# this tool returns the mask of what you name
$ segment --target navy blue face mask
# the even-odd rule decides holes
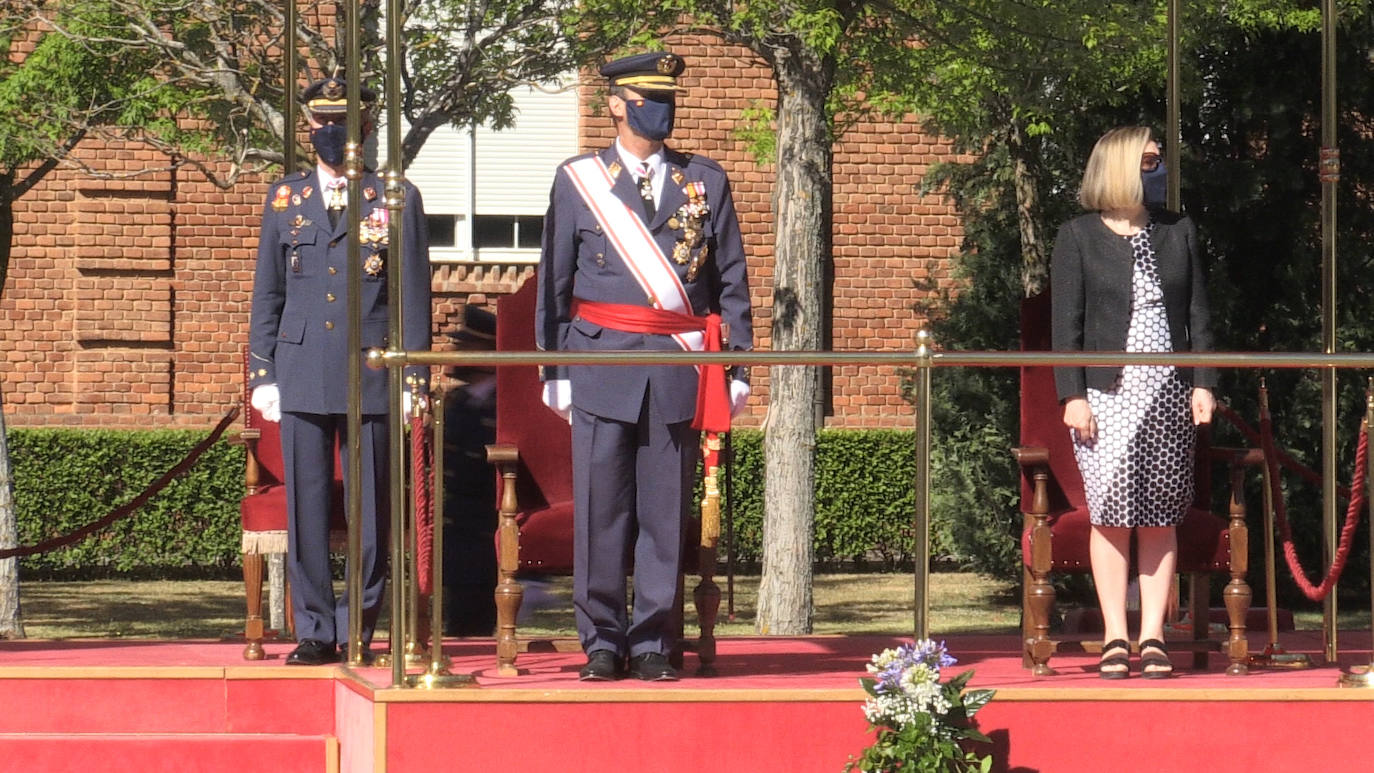
[[[1144,205],[1148,207],[1163,207],[1167,205],[1168,176],[1165,164],[1162,159],[1153,171],[1141,171],[1141,179]]]
[[[330,123],[311,130],[311,141],[321,161],[331,166],[341,166],[344,161],[347,138],[347,126],[342,123]]]
[[[647,95],[637,99],[625,98],[628,124],[635,133],[653,141],[662,141],[671,135],[673,129],[675,113],[675,97],[671,92],[663,95]]]

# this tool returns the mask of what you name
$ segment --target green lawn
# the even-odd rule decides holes
[[[21,582],[21,602],[27,637],[41,638],[212,638],[242,630],[244,607],[242,583],[231,581],[134,581],[104,580],[76,582]],[[855,573],[815,575],[814,584],[814,632],[820,634],[859,633],[909,634],[913,628],[914,578],[909,574]],[[1012,633],[1019,627],[1018,588],[971,572],[938,572],[931,575],[930,628],[938,636],[968,633]],[[570,577],[528,584],[519,633],[532,636],[574,636]],[[728,618],[728,599],[722,599],[717,631],[722,635],[753,634],[758,575],[736,576],[733,623]],[[1339,626],[1342,631],[1368,631],[1370,613],[1367,602],[1340,605]],[[1320,630],[1321,610],[1317,604],[1293,606],[1297,629]],[[723,575],[715,578],[724,595],[728,583]],[[689,593],[697,579],[688,577]]]
[[[100,581],[76,582],[21,582],[21,601],[26,635],[32,638],[213,638],[242,628],[243,584],[229,581]],[[914,580],[910,574],[818,574],[814,583],[814,633],[910,633],[913,627]],[[1014,588],[974,573],[932,573],[930,616],[932,630],[941,635],[975,632],[1010,632],[1018,628],[1019,609]],[[571,579],[562,577],[528,587],[520,633],[544,636],[574,636],[570,601]],[[758,575],[735,577],[735,622],[727,621],[728,600],[722,599],[718,632],[723,635],[752,634]],[[725,594],[726,577],[715,578]],[[695,586],[695,578],[688,577],[688,590]]]

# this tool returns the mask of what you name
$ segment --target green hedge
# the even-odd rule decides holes
[[[890,568],[912,563],[915,459],[913,433],[909,430],[825,429],[817,435],[815,541],[815,559],[822,564],[856,562]],[[931,551],[936,558],[980,567],[1006,564],[1015,570],[1017,546],[1013,534],[1019,519],[1014,485],[973,474],[962,452],[979,443],[963,438],[952,444],[936,443],[932,451]],[[762,432],[739,429],[732,434],[736,461],[734,471],[736,553],[742,561],[756,561],[761,558],[764,466]],[[1010,451],[1004,451],[1008,470],[1012,467]],[[974,431],[977,441],[990,442]]]
[[[243,490],[243,449],[220,441],[188,473],[174,481],[138,513],[77,544],[21,561],[25,571],[45,575],[138,575],[179,576],[229,573],[238,564],[239,544],[238,502]],[[9,434],[21,544],[31,544],[75,530],[133,498],[206,436],[207,432],[178,430],[134,431],[14,429]],[[822,430],[818,435],[815,554],[821,564],[857,561],[887,568],[911,564],[914,452],[910,430]],[[932,476],[932,551],[935,556],[977,566],[1015,566],[1015,539],[1002,536],[1016,522],[1015,491],[971,474],[962,462],[970,438],[935,445]],[[764,502],[762,434],[755,430],[735,431],[734,507],[737,554],[745,562],[759,561]]]
[[[221,441],[206,451],[197,464],[170,484],[140,510],[77,544],[20,560],[23,571],[44,575],[121,575],[196,576],[226,574],[238,563],[240,543],[238,504],[243,492],[244,450]],[[176,465],[209,431],[180,430],[139,431],[12,429],[8,432],[20,544],[29,545],[71,532],[99,518],[141,493],[150,483]]]

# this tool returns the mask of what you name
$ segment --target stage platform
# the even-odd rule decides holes
[[[476,687],[435,690],[391,688],[390,669],[282,666],[290,643],[268,643],[266,661],[242,661],[242,644],[204,641],[0,641],[0,768],[27,771],[221,771],[268,770],[410,773],[445,771],[837,771],[868,742],[858,680],[870,655],[906,640],[895,636],[818,636],[810,637],[733,637],[720,640],[719,676],[668,683],[580,683],[575,674],[584,660],[574,646],[546,647],[520,654],[521,677],[496,677],[493,641],[466,639],[446,642],[454,673],[474,674]],[[1374,717],[1374,689],[1339,688],[1336,665],[1225,676],[1223,658],[1213,654],[1207,671],[1189,669],[1190,655],[1175,653],[1176,679],[1108,682],[1096,678],[1094,655],[1068,652],[1054,658],[1060,675],[1036,678],[1021,668],[1016,636],[944,636],[959,664],[953,670],[975,669],[972,686],[996,689],[997,695],[978,717],[980,728],[993,737],[999,771],[1245,771],[1370,769],[1363,736]],[[1368,632],[1342,632],[1343,665],[1370,663]],[[1321,642],[1314,632],[1294,632],[1280,637],[1287,650],[1317,655]],[[1252,651],[1263,648],[1262,637],[1251,637]]]

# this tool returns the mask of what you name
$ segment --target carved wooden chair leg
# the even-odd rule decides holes
[[[1022,600],[1021,629],[1023,646],[1022,659],[1022,667],[1028,669],[1032,668],[1034,664],[1031,658],[1031,650],[1030,643],[1035,639],[1035,627],[1030,610],[1031,589],[1034,579],[1029,567],[1023,562]],[[1031,518],[1027,516],[1023,520],[1023,530],[1031,527]]]
[[[1031,512],[1025,514],[1031,519],[1030,556],[1027,569],[1028,579],[1026,587],[1026,613],[1029,618],[1029,632],[1024,643],[1025,656],[1031,663],[1032,673],[1036,675],[1052,675],[1056,673],[1048,664],[1056,646],[1049,636],[1049,622],[1055,600],[1055,592],[1049,578],[1052,562],[1052,536],[1048,521],[1048,470],[1042,462],[1035,465],[1032,472],[1033,496]]]
[[[506,677],[520,674],[516,664],[518,645],[516,634],[516,623],[519,609],[523,600],[523,588],[515,579],[518,568],[519,544],[519,532],[516,517],[518,506],[515,493],[516,481],[516,456],[513,449],[505,455],[495,447],[489,447],[489,458],[496,464],[502,479],[502,494],[499,510],[498,545],[498,582],[494,594],[497,613],[497,645],[498,673]]]
[[[722,594],[713,576],[717,557],[717,548],[701,546],[699,550],[700,581],[694,590],[694,602],[697,610],[699,623],[699,637],[697,649],[699,663],[697,676],[715,676],[717,672],[715,666],[717,652],[714,632]]]
[[[1248,528],[1245,521],[1246,514],[1242,488],[1242,466],[1236,463],[1231,470],[1231,485],[1229,509],[1230,580],[1223,592],[1224,601],[1228,612],[1229,634],[1227,652],[1230,665],[1226,668],[1229,675],[1243,675],[1248,673],[1248,645],[1245,637],[1246,618],[1252,597],[1252,591],[1246,580],[1248,572]]]
[[[263,555],[259,553],[243,553],[242,558],[246,605],[246,617],[244,633],[247,642],[243,655],[244,659],[252,661],[261,660],[266,657],[263,649],[264,629],[262,614],[262,598],[264,563]]]

